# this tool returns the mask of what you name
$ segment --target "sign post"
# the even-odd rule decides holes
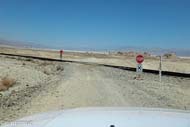
[[[63,53],[63,50],[60,50],[60,59],[62,59],[63,55],[64,51]]]
[[[137,55],[136,58],[137,66],[136,70],[137,74],[137,79],[141,79],[141,75],[143,71],[143,68],[142,63],[144,60],[144,59],[143,55]]]
[[[162,71],[162,56],[160,56],[159,71],[159,80],[161,83]]]
[[[137,64],[136,72],[138,73],[142,73],[143,72],[143,68],[142,64]]]

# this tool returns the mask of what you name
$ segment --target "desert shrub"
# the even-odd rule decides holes
[[[34,61],[30,58],[28,58],[24,61]]]
[[[60,65],[58,65],[57,67],[56,65],[56,70],[59,71],[63,71],[64,69],[64,67]]]
[[[21,60],[23,59],[21,57],[17,57],[14,59]]]
[[[8,89],[8,88],[13,86],[16,82],[14,79],[7,77],[5,77],[1,79],[0,84],[0,91],[3,91]]]
[[[165,58],[177,58],[176,54],[174,53],[167,53],[163,55]]]
[[[44,74],[49,75],[52,73],[48,70],[44,70],[44,72],[43,70]]]
[[[146,52],[144,52],[144,56],[146,57],[150,57],[152,55],[150,53]]]
[[[123,55],[125,53],[118,51],[117,54],[119,55]]]
[[[4,77],[2,80],[2,84],[5,86],[10,87],[12,86],[17,82],[13,79],[8,77]]]

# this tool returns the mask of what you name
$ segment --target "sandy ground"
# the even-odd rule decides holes
[[[36,113],[78,107],[111,106],[143,107],[166,108],[172,108],[177,109],[190,110],[190,78],[184,78],[164,76],[162,82],[158,82],[158,75],[150,74],[143,74],[143,80],[138,80],[134,79],[137,73],[128,71],[95,65],[88,65],[72,63],[48,62],[38,60],[15,57],[0,56],[0,77],[8,76],[16,80],[16,84],[7,91],[0,92],[0,124],[9,121]]]
[[[137,65],[135,58],[135,56],[131,57],[130,56],[126,56],[115,54],[95,54],[87,52],[82,53],[78,52],[65,52],[63,56],[63,59],[68,60],[78,61],[89,62],[105,64],[116,65],[121,66],[136,67]],[[19,54],[24,55],[28,55],[44,57],[48,58],[59,59],[59,51],[39,50],[26,49],[10,48],[4,47],[0,47],[0,52],[5,53]],[[185,73],[190,73],[190,59],[183,57],[185,58],[169,59],[164,59],[163,57],[163,62],[162,69],[165,71],[169,71]],[[143,63],[143,68],[148,69],[158,70],[159,66],[159,58],[155,57],[145,57],[145,59]]]

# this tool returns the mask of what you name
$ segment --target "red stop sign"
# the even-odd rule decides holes
[[[60,50],[60,54],[63,54],[63,50]]]
[[[141,64],[144,60],[144,59],[143,55],[137,55],[136,59],[137,63]]]

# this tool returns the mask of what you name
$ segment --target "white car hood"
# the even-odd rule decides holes
[[[140,108],[79,108],[77,109],[65,110],[53,112],[49,112],[31,116],[20,119],[14,122],[12,122],[1,127],[190,127],[190,112],[183,111],[179,110],[154,109]]]

